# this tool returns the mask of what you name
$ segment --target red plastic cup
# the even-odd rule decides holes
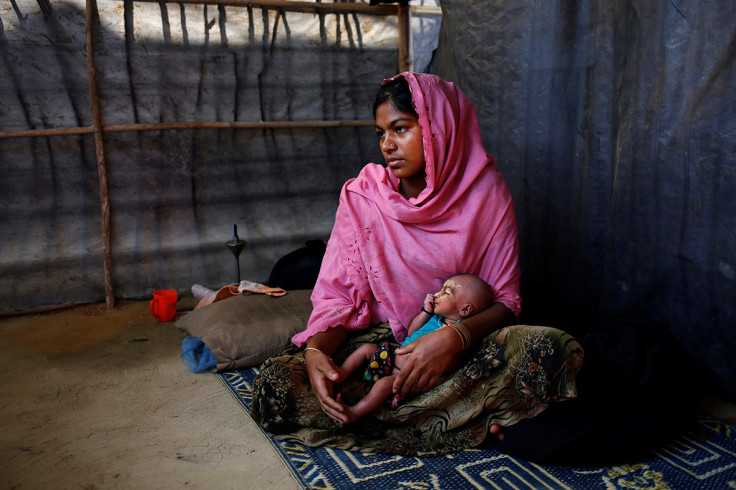
[[[173,290],[164,289],[154,291],[153,294],[154,299],[150,303],[150,310],[152,315],[158,320],[162,322],[167,322],[171,321],[175,318],[178,295],[177,291]]]

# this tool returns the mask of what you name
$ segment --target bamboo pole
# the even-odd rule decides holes
[[[276,9],[299,12],[314,13],[320,12],[327,13],[353,13],[382,16],[396,15],[397,11],[396,6],[381,4],[373,6],[362,3],[318,3],[288,0],[163,0],[172,3],[176,3],[202,5],[206,4],[211,5],[238,6],[244,7],[246,6]],[[442,15],[441,7],[418,5],[410,7],[413,15]],[[142,3],[160,3],[161,0],[137,0]]]
[[[101,129],[103,133],[120,132],[135,132],[181,130],[216,129],[313,129],[347,127],[373,127],[375,123],[373,120],[307,120],[303,121],[236,121],[232,122],[212,121],[171,122],[167,123],[143,123],[112,125],[103,125]],[[52,128],[42,129],[7,131],[0,131],[0,139],[80,135],[91,134],[95,133],[95,127]]]
[[[397,7],[393,5],[381,4],[373,6],[363,3],[321,3],[290,0],[163,0],[167,3],[228,6],[247,7],[256,7],[308,13],[356,13],[360,14],[385,16],[397,14]],[[161,0],[137,0],[142,3],[161,3]]]
[[[420,6],[411,6],[411,13],[414,15],[437,15],[441,16],[442,12],[441,7],[433,6],[424,6],[418,5]]]
[[[407,4],[401,3],[398,7],[398,44],[399,72],[413,71],[412,53],[411,16],[411,10]]]
[[[88,134],[94,134],[94,127],[88,127],[53,128],[40,129],[5,131],[0,131],[0,139],[23,138],[43,137],[54,136],[64,136]]]
[[[355,127],[374,127],[375,121],[371,120],[313,120],[311,121],[235,121],[231,122],[221,121],[184,122],[127,124],[104,126],[104,132],[155,131],[178,130],[205,129],[281,129]]]
[[[113,279],[110,224],[110,207],[108,190],[107,173],[104,151],[102,125],[102,119],[96,81],[96,70],[94,60],[94,14],[97,10],[96,0],[86,0],[86,43],[87,65],[94,133],[96,156],[97,156],[102,230],[104,269],[105,293],[107,309],[112,309],[115,303]]]

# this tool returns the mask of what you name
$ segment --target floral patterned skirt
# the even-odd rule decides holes
[[[583,348],[575,339],[561,330],[547,327],[517,325],[500,329],[488,335],[460,368],[442,378],[440,384],[430,391],[404,401],[395,410],[388,405],[376,413],[378,418],[366,417],[352,424],[340,425],[323,413],[316,397],[312,392],[302,351],[292,346],[284,353],[265,362],[254,382],[251,417],[276,439],[294,441],[309,446],[327,446],[355,451],[399,454],[413,456],[438,455],[478,446],[483,442],[492,423],[509,426],[538,414],[554,402],[560,402],[577,396],[575,377],[583,362]],[[384,324],[350,335],[344,345],[331,357],[339,364],[362,343],[395,342],[389,326]],[[366,394],[371,387],[362,379],[360,371],[336,388],[344,402],[351,405]]]

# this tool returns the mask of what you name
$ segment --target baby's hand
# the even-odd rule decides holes
[[[429,293],[425,298],[424,305],[423,304],[424,309],[433,314],[435,298],[434,294]]]

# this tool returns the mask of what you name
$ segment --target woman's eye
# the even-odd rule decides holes
[[[378,138],[382,138],[385,134],[384,132],[378,132],[377,130],[376,135]]]
[[[406,131],[406,128],[402,127],[396,127],[395,129],[397,133],[402,133]]]

